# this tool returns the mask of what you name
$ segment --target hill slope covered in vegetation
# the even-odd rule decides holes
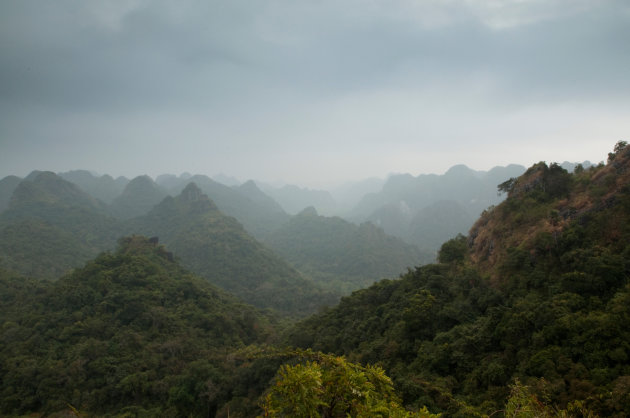
[[[107,248],[113,248],[117,239],[124,234],[122,225],[115,219],[107,215],[107,209],[105,205],[81,190],[75,185],[66,181],[50,172],[38,172],[21,181],[14,190],[9,204],[9,208],[0,214],[0,267],[33,277],[44,279],[55,279],[72,268],[77,267]]]
[[[630,148],[620,141],[606,164],[570,174],[556,164],[537,163],[522,176],[501,184],[498,189],[509,192],[507,200],[485,212],[467,237],[461,236],[444,244],[439,255],[439,264],[423,266],[394,281],[386,280],[344,298],[337,307],[298,324],[290,333],[289,342],[294,345],[345,355],[351,360],[366,363],[379,362],[391,376],[408,406],[428,405],[432,411],[459,416],[500,412],[510,392],[509,385],[517,381],[527,386],[535,398],[563,408],[573,408],[580,417],[590,411],[601,416],[627,416],[630,412],[630,160]]]
[[[172,260],[172,255],[153,240],[136,236],[123,239],[114,253],[104,253],[81,268],[53,283],[33,281],[2,272],[0,282],[4,290],[0,302],[1,333],[0,350],[0,413],[5,416],[40,412],[45,414],[73,408],[98,416],[117,413],[121,416],[208,416],[233,395],[229,389],[237,374],[226,358],[227,353],[247,344],[267,342],[274,334],[274,320],[213,287],[208,282],[189,273]]]
[[[405,243],[401,239],[385,234],[383,230],[367,222],[358,226],[337,217],[329,217],[319,216],[314,208],[308,208],[293,217],[264,241],[300,271],[310,277],[320,285],[341,294],[347,294],[354,290],[367,286],[380,279],[396,277],[410,268],[423,263],[430,262],[434,256],[430,254],[422,254],[415,246]]]

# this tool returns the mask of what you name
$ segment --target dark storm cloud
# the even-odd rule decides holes
[[[0,74],[3,100],[49,103],[59,106],[139,106],[206,105],[265,92],[264,86],[310,93],[366,88],[391,81],[392,74],[408,67],[417,79],[404,81],[411,84],[442,82],[474,74],[487,74],[503,84],[513,93],[556,95],[628,94],[628,76],[630,28],[628,16],[614,8],[596,7],[584,13],[559,17],[512,28],[495,29],[474,18],[433,27],[424,27],[417,20],[374,15],[380,11],[351,10],[360,3],[321,3],[321,8],[293,5],[288,2],[183,2],[181,8],[161,2],[140,3],[128,10],[99,10],[97,3],[21,1],[3,4],[2,43],[3,66]]]
[[[113,11],[121,15],[108,18],[90,10],[79,10],[72,13],[61,13],[54,9],[50,15],[40,10],[41,2],[18,2],[19,16],[12,18],[23,23],[18,27],[6,27],[2,48],[9,65],[3,67],[1,77],[6,83],[5,97],[9,99],[53,104],[57,106],[117,106],[177,105],[183,102],[204,100],[199,92],[222,82],[215,78],[218,67],[224,82],[231,72],[220,69],[240,66],[238,53],[221,44],[220,33],[216,35],[200,29],[197,21],[190,19],[180,23],[168,19],[160,8],[143,7],[127,12]],[[77,4],[57,2],[53,8],[72,10]]]

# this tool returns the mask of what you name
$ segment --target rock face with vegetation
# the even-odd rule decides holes
[[[439,255],[439,264],[421,267],[394,281],[383,281],[343,299],[338,307],[299,323],[290,333],[289,342],[294,345],[345,355],[351,360],[366,363],[379,362],[391,376],[406,405],[418,407],[426,404],[431,411],[466,416],[502,411],[509,394],[544,400],[557,407],[601,416],[627,416],[630,412],[630,190],[630,148],[620,141],[606,164],[569,173],[556,164],[537,163],[522,176],[501,184],[499,189],[509,194],[504,202],[486,211],[473,227],[468,237],[461,236],[444,244]],[[528,389],[509,389],[516,379]]]

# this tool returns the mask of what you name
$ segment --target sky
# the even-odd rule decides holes
[[[514,163],[529,166],[537,162],[602,161],[618,140],[630,140],[630,0],[190,0],[166,1],[4,0],[0,2],[0,178],[10,174],[24,176],[34,169],[59,172],[82,168],[116,177],[185,172],[297,184],[314,188],[370,177],[384,177],[391,173],[442,173],[457,163],[479,170]]]

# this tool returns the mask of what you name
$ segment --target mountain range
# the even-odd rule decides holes
[[[2,416],[261,416],[291,416],[308,409],[310,415],[345,416],[347,412],[415,417],[456,416],[630,416],[630,147],[620,140],[604,164],[568,167],[540,162],[516,175],[517,167],[497,169],[492,204],[485,208],[467,230],[441,243],[434,263],[423,264],[434,256],[368,222],[355,224],[339,217],[321,216],[313,206],[291,215],[252,182],[225,187],[205,176],[165,176],[158,183],[146,176],[126,181],[119,194],[97,197],[52,172],[35,171],[24,179],[6,178],[0,181],[0,258],[0,409]],[[390,215],[389,223],[438,239],[430,227],[445,229],[460,216],[464,200],[473,208],[477,197],[490,199],[488,173],[476,173],[460,165],[441,177],[392,176],[379,192],[365,197],[355,213]],[[76,174],[86,188],[111,187],[113,178],[89,182],[89,171]],[[250,222],[271,220],[254,235],[229,209]],[[461,187],[469,191],[456,199],[445,198]],[[409,194],[415,188],[433,196]],[[207,191],[214,191],[225,212]]]
[[[433,254],[423,254],[414,246],[406,243],[400,239],[387,235],[379,228],[370,223],[356,225],[337,217],[319,216],[315,208],[309,207],[293,217],[272,234],[264,242],[298,269],[321,286],[341,294],[348,294],[352,291],[369,285],[383,278],[396,277],[409,268],[432,261]]]
[[[408,174],[394,175],[388,178],[381,191],[365,195],[355,208],[347,215],[349,219],[356,221],[369,221],[383,228],[386,233],[399,237],[425,251],[436,253],[442,242],[453,237],[459,233],[465,233],[484,209],[503,200],[496,192],[496,185],[512,177],[520,175],[526,168],[518,165],[510,165],[506,167],[496,167],[487,172],[473,170],[463,165],[455,165],[442,175],[420,175],[415,177]]]
[[[311,282],[303,277],[283,260],[248,234],[236,219],[223,214],[195,183],[191,183],[176,197],[167,197],[144,216],[135,219],[131,222],[130,231],[149,236],[158,236],[182,261],[188,268],[221,288],[230,292],[246,302],[262,308],[274,308],[279,311],[293,314],[314,312],[322,305],[329,305],[336,301],[335,295],[320,290]]]
[[[166,224],[149,227],[151,217],[160,218],[156,211],[149,215],[161,202],[179,194],[192,182],[205,194],[212,197],[212,202],[221,213],[236,219],[232,233],[242,239],[243,248],[253,244],[277,270],[272,276],[279,278],[290,276],[308,289],[307,283],[316,284],[313,290],[322,299],[301,305],[309,313],[318,306],[334,302],[335,298],[386,277],[395,277],[412,267],[432,261],[435,257],[432,244],[446,237],[453,236],[463,228],[468,219],[459,205],[450,201],[441,201],[418,211],[406,235],[407,242],[414,240],[425,243],[421,251],[406,243],[388,236],[369,224],[354,225],[340,218],[319,216],[289,215],[283,207],[251,181],[229,187],[202,175],[160,175],[157,182],[145,175],[129,180],[123,177],[99,176],[83,169],[55,175],[49,172],[34,171],[23,180],[13,176],[0,180],[0,201],[7,207],[0,214],[0,226],[3,232],[0,238],[0,265],[22,274],[49,279],[53,279],[93,257],[101,251],[113,248],[117,238],[129,233],[140,232],[160,236],[169,244],[174,235],[164,230]],[[252,295],[258,294],[257,306],[278,306],[277,301],[263,296],[253,288],[246,290],[248,267],[240,268],[236,279],[229,279],[237,265],[216,267],[209,261],[222,259],[200,255],[192,256],[193,234],[184,235],[192,241],[185,246],[178,237],[177,249],[188,248],[189,252],[182,254],[185,264],[204,277],[212,277],[216,284],[230,290],[241,289],[240,295],[253,302]],[[372,189],[380,183],[374,179],[348,186],[346,192]],[[398,222],[404,225],[409,220],[394,210],[386,226]],[[463,176],[480,175],[461,167],[448,172],[449,178],[458,173]],[[389,195],[397,177],[391,177],[379,195]],[[301,190],[302,197],[310,195],[300,188],[284,188],[285,191]],[[377,210],[377,214],[391,209],[391,205]],[[265,274],[261,274],[257,283],[265,283]],[[377,219],[372,215],[375,224],[381,223],[382,217]],[[372,193],[361,200],[365,205]],[[169,218],[169,223],[177,224],[177,220]],[[211,234],[204,238],[211,241]]]

